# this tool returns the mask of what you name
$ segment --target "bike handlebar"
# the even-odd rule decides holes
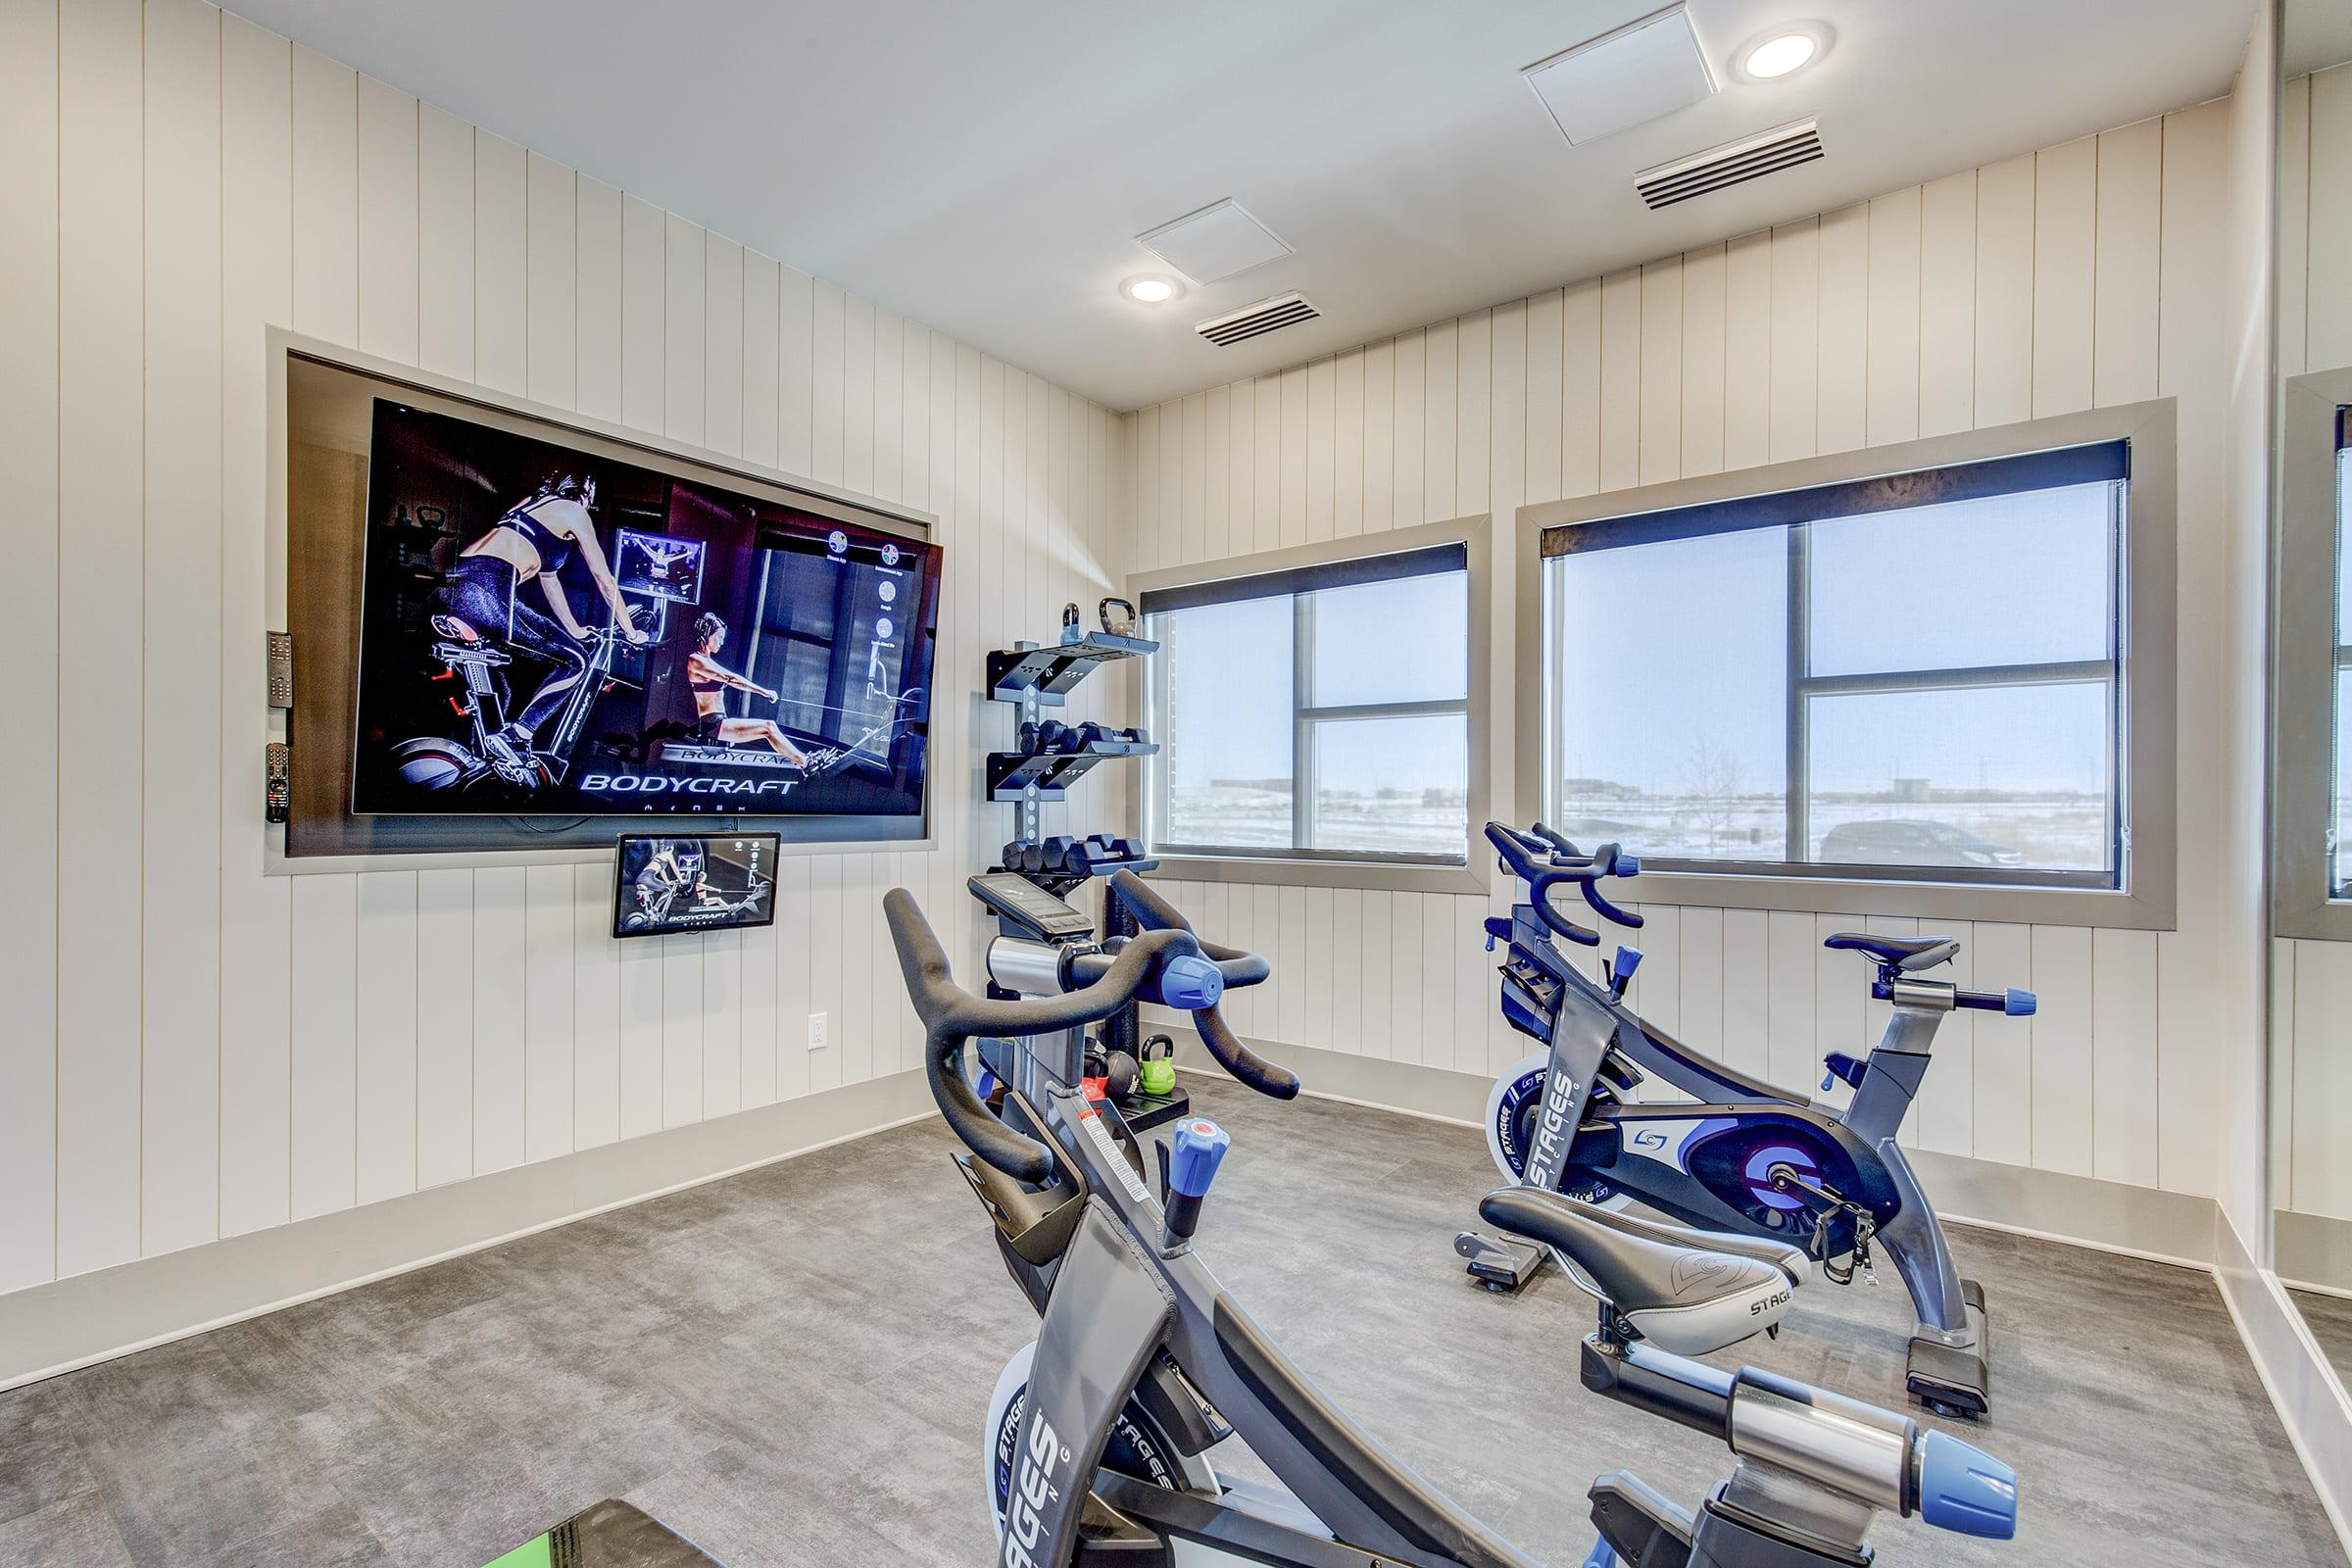
[[[1142,996],[1172,959],[1190,956],[1214,963],[1231,984],[1254,984],[1270,971],[1262,958],[1232,949],[1208,950],[1167,904],[1125,871],[1112,884],[1131,908],[1173,920],[1131,938],[1095,982],[1058,996],[1004,1000],[976,997],[956,983],[944,949],[910,894],[900,888],[888,892],[882,902],[910,1000],[926,1030],[924,1072],[950,1129],[985,1163],[1032,1185],[1048,1179],[1054,1157],[1046,1146],[1012,1130],[991,1113],[960,1071],[964,1046],[973,1036],[1036,1036],[1105,1020]],[[1206,1047],[1237,1079],[1274,1098],[1293,1099],[1299,1089],[1297,1077],[1251,1054],[1232,1033],[1212,1004],[1193,1013]]]
[[[1200,956],[1216,965],[1226,987],[1256,985],[1270,977],[1270,964],[1263,956],[1200,939],[1185,916],[1131,871],[1119,870],[1110,880],[1111,896],[1126,906],[1146,933],[1176,929],[1193,938]],[[1297,1097],[1300,1084],[1294,1073],[1255,1054],[1228,1026],[1215,1006],[1194,1012],[1195,1024],[1208,1050],[1231,1076],[1255,1091],[1281,1101]]]
[[[1585,946],[1597,946],[1598,934],[1574,922],[1551,907],[1549,889],[1563,883],[1575,885],[1589,906],[1603,918],[1630,929],[1641,929],[1644,917],[1618,907],[1599,892],[1597,884],[1602,877],[1639,875],[1641,861],[1614,843],[1602,844],[1590,856],[1580,854],[1571,842],[1539,821],[1529,833],[1502,822],[1489,821],[1485,832],[1499,854],[1502,867],[1530,885],[1530,902],[1544,924],[1559,935]]]

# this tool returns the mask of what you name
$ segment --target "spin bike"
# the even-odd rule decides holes
[[[1043,1317],[1039,1338],[1005,1368],[986,1429],[983,1478],[1000,1532],[999,1568],[1068,1568],[1075,1563],[1264,1564],[1295,1568],[1534,1568],[1533,1563],[1391,1454],[1323,1395],[1220,1285],[1192,1244],[1229,1137],[1208,1119],[1187,1119],[1150,1164],[1114,1106],[1080,1086],[1084,1029],[1140,1001],[1190,1012],[1209,1053],[1239,1082],[1278,1099],[1295,1097],[1298,1080],[1243,1045],[1218,1012],[1222,991],[1267,978],[1265,959],[1203,941],[1153,892],[1123,870],[1110,885],[1142,929],[1133,938],[1098,940],[1091,919],[1014,873],[974,876],[967,885],[1000,918],[987,971],[1012,999],[985,999],[964,991],[911,895],[896,888],[883,903],[909,995],[926,1030],[925,1074],[945,1120],[967,1150],[956,1162],[991,1217],[1007,1270]],[[1619,1471],[1600,1478],[1590,1494],[1602,1538],[1587,1568],[1791,1568],[1871,1561],[1863,1537],[1877,1510],[1918,1513],[1936,1525],[2001,1540],[2015,1534],[2015,1474],[1969,1445],[1896,1415],[1749,1369],[1730,1375],[1643,1343],[1642,1330],[1690,1310],[1725,1317],[1788,1293],[1786,1264],[1751,1246],[1725,1252],[1681,1227],[1622,1221],[1557,1195],[1510,1188],[1491,1199],[1488,1215],[1574,1257],[1613,1294],[1602,1330],[1585,1344],[1584,1380],[1606,1396],[1724,1439],[1740,1458],[1733,1475],[1692,1514]],[[966,1047],[976,1039],[1016,1043],[994,1113],[964,1077]],[[1208,1456],[1217,1444],[1237,1437],[1280,1479],[1272,1486],[1219,1476]]]
[[[587,666],[557,711],[546,743],[521,752],[520,757],[502,757],[489,740],[507,727],[509,696],[503,669],[514,662],[513,657],[481,636],[467,636],[464,623],[449,615],[434,615],[432,655],[448,671],[435,679],[458,678],[466,696],[449,699],[451,708],[469,722],[468,738],[419,736],[399,743],[392,752],[400,776],[410,784],[433,790],[506,789],[528,792],[561,782],[593,704],[610,685],[616,649],[628,640],[617,626],[610,624],[590,629]]]
[[[1906,1370],[1909,1393],[1939,1413],[1980,1416],[1988,1406],[1984,1295],[1978,1283],[1959,1278],[1937,1220],[1895,1139],[1925,1074],[1938,1023],[1956,1007],[2030,1016],[2036,1004],[2031,992],[1978,993],[1925,975],[1959,953],[1956,939],[1837,933],[1825,945],[1871,960],[1870,995],[1892,1005],[1884,1036],[1865,1059],[1830,1053],[1822,1088],[1841,1079],[1855,1091],[1844,1108],[1795,1096],[1697,1053],[1647,1024],[1622,1002],[1642,955],[1623,945],[1597,980],[1568,962],[1552,938],[1594,947],[1599,936],[1568,919],[1550,902],[1553,891],[1572,884],[1598,916],[1632,929],[1642,923],[1598,891],[1601,879],[1639,874],[1639,860],[1606,844],[1588,857],[1539,823],[1532,834],[1493,821],[1485,829],[1505,869],[1528,885],[1509,916],[1486,920],[1488,947],[1507,943],[1499,1003],[1511,1026],[1547,1047],[1504,1071],[1489,1097],[1488,1146],[1501,1173],[1532,1189],[1560,1192],[1591,1202],[1638,1201],[1704,1231],[1740,1233],[1798,1244],[1838,1284],[1869,1277],[1874,1245],[1883,1243],[1911,1295],[1917,1318]],[[1472,1277],[1494,1291],[1518,1289],[1541,1268],[1546,1250],[1463,1232],[1455,1242]],[[1632,1090],[1649,1077],[1698,1102],[1636,1102]]]

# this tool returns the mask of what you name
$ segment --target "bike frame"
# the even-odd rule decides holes
[[[1755,1231],[1755,1225],[1662,1153],[1680,1154],[1680,1139],[1643,1146],[1639,1122],[1699,1125],[1709,1120],[1783,1116],[1806,1121],[1845,1147],[1861,1171],[1884,1170],[1886,1190],[1866,1203],[1911,1296],[1922,1331],[1955,1346],[1973,1344],[1961,1282],[1937,1220],[1895,1138],[1929,1065],[1935,1034],[1952,1004],[1949,985],[1909,979],[1896,988],[1885,1033],[1866,1060],[1851,1102],[1845,1107],[1804,1099],[1750,1079],[1657,1031],[1561,955],[1532,904],[1514,905],[1509,939],[1512,958],[1531,962],[1556,989],[1548,1008],[1523,979],[1512,978],[1527,1011],[1540,1016],[1548,1009],[1546,1076],[1522,1183],[1556,1192],[1576,1173],[1588,1170],[1701,1229]],[[1702,1102],[1622,1102],[1603,1114],[1620,1125],[1619,1154],[1606,1166],[1579,1165],[1574,1156],[1577,1134],[1587,1127],[1594,1091],[1612,1055]]]
[[[1042,1088],[1043,1100],[1033,1102],[1060,1167],[1083,1185],[1085,1211],[1056,1267],[1043,1316],[999,1559],[1003,1568],[1059,1568],[1076,1560],[1088,1491],[1157,1532],[1268,1563],[1371,1568],[1383,1563],[1446,1568],[1464,1559],[1432,1550],[1366,1502],[1259,1393],[1264,1370],[1244,1371],[1226,1348],[1240,1310],[1189,1244],[1152,1246],[1141,1239],[1163,1235],[1163,1210],[1122,1147],[1131,1140],[1114,1109],[1088,1102],[1080,1090],[1060,1082],[1024,1043],[1015,1043],[1014,1055],[1032,1059],[1015,1074]],[[1189,1383],[1329,1533],[1323,1536],[1224,1499],[1172,1492],[1140,1481],[1122,1485],[1098,1471],[1112,1429],[1156,1354],[1164,1349]],[[1057,1057],[1082,1048],[1082,1031],[1069,1031],[1045,1054]],[[1489,1554],[1476,1561],[1524,1562],[1515,1554]]]
[[[513,663],[512,657],[485,640],[469,644],[447,640],[435,643],[434,654],[463,678],[467,691],[466,714],[471,730],[470,744],[442,742],[466,757],[466,782],[491,772],[486,735],[506,723],[505,702],[498,692],[493,671]],[[569,765],[569,757],[596,698],[601,696],[612,669],[618,631],[609,624],[591,633],[594,646],[583,673],[560,708],[549,745],[531,749],[554,782],[561,782]]]

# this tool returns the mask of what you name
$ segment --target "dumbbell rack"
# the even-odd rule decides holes
[[[1035,732],[1044,709],[1064,707],[1069,692],[1096,670],[1110,663],[1154,653],[1160,645],[1150,640],[1095,630],[1074,641],[1049,645],[1021,643],[986,656],[990,699],[1016,707],[1015,730]],[[1015,841],[1024,845],[1040,842],[1042,804],[1066,798],[1066,789],[1108,758],[1152,756],[1159,748],[1152,742],[1100,740],[1077,752],[991,752],[986,766],[991,801],[1015,807]],[[1025,874],[1060,897],[1087,879],[1083,874],[1058,874],[1060,867],[1035,872],[1016,865],[1003,867]],[[1151,870],[1156,861],[1126,861],[1119,868]]]
[[[1155,641],[1099,629],[1054,645],[1023,642],[986,655],[989,698],[1015,707],[1014,734],[1036,734],[1045,710],[1065,707],[1068,693],[1101,667],[1159,651]],[[1042,845],[1041,805],[1065,799],[1068,788],[1106,760],[1151,756],[1159,750],[1153,742],[1098,740],[1075,752],[992,752],[986,760],[989,800],[1015,808],[1014,846],[1028,848]],[[1090,878],[1122,869],[1143,873],[1156,869],[1158,860],[1147,858],[1089,864],[1081,871],[1070,871],[1066,864],[1034,869],[1020,862],[990,867],[1017,873],[1064,900]],[[1191,1108],[1187,1092],[1179,1086],[1170,1097],[1154,1097],[1136,1092],[1118,1105],[1123,1117],[1136,1133],[1184,1116]],[[1141,1028],[1135,1007],[1130,1007],[1104,1024],[1104,1045],[1134,1054]],[[1105,936],[1133,935],[1136,926],[1123,907],[1106,902]]]

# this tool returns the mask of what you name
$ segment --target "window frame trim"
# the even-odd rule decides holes
[[[1213,854],[1177,846],[1159,855],[1161,876],[1184,881],[1485,895],[1491,886],[1482,829],[1492,813],[1493,686],[1498,649],[1492,612],[1494,576],[1493,514],[1479,514],[1127,575],[1124,589],[1139,605],[1144,593],[1300,570],[1333,563],[1402,554],[1443,545],[1463,545],[1470,636],[1466,702],[1437,705],[1465,714],[1467,737],[1467,862],[1389,858],[1335,851],[1278,855]],[[1390,710],[1430,707],[1421,703],[1307,707],[1294,693],[1294,729],[1310,726],[1315,717],[1389,716]],[[1137,792],[1145,809],[1147,834],[1156,820],[1160,770],[1149,758]],[[1152,723],[1149,670],[1141,700],[1145,723]],[[1294,831],[1300,806],[1306,791],[1294,791]]]
[[[1841,876],[1817,869],[1644,870],[1638,893],[1642,904],[2161,930],[2177,928],[2178,437],[2176,401],[2167,398],[1528,506],[1516,513],[1517,623],[1535,631],[1520,641],[1513,663],[1515,731],[1529,740],[1518,747],[1513,781],[1523,815],[1539,810],[1545,797],[1548,652],[1543,590],[1543,533],[1547,529],[2120,439],[2132,443],[2121,569],[2121,770],[2124,862],[2121,888]]]
[[[2352,407],[2352,369],[2332,369],[2284,378],[2278,405],[2278,500],[2273,544],[2270,746],[2269,878],[2273,937],[2340,942],[2352,941],[2352,901],[2330,898],[2331,858],[2297,855],[2294,846],[2325,835],[2333,823],[2335,684],[2341,659],[2335,604],[2338,409]],[[2327,724],[2296,723],[2292,715],[2326,712]]]

